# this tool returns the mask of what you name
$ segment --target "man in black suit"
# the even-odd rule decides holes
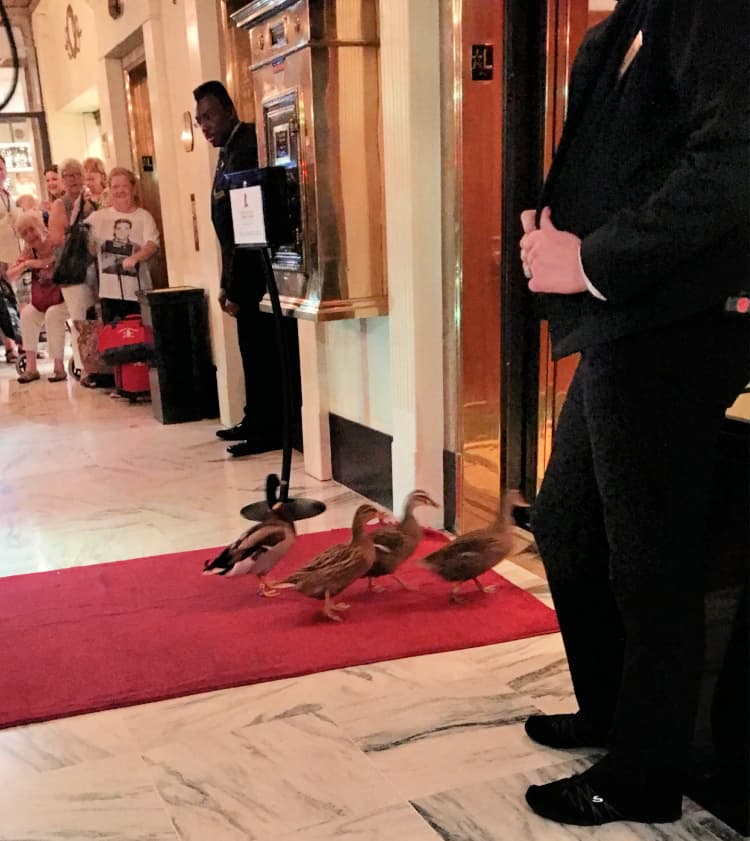
[[[280,447],[282,395],[279,359],[272,315],[259,312],[258,305],[265,291],[262,265],[258,252],[235,249],[229,192],[224,177],[226,173],[256,168],[258,164],[257,143],[254,124],[239,121],[234,103],[222,83],[210,80],[196,88],[193,93],[196,103],[196,121],[208,141],[220,150],[211,196],[212,221],[220,244],[222,261],[221,289],[219,302],[224,312],[236,319],[238,338],[244,373],[246,400],[243,419],[233,427],[216,431],[222,440],[237,441],[227,449],[234,456],[256,454]]]
[[[583,774],[528,789],[527,802],[539,815],[564,823],[593,825],[620,820],[657,822],[678,820],[695,716],[703,652],[703,565],[709,558],[705,528],[714,458],[724,413],[750,378],[750,318],[732,310],[732,294],[748,288],[750,203],[750,5],[744,0],[621,0],[610,17],[590,31],[576,57],[569,86],[569,108],[563,134],[537,210],[522,213],[521,259],[530,290],[540,295],[548,317],[555,359],[580,351],[582,356],[560,417],[551,457],[534,510],[533,527],[556,607],[579,710],[571,715],[532,716],[525,725],[530,738],[554,748],[599,747],[608,751]]]

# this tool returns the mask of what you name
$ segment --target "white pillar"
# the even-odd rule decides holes
[[[298,319],[298,331],[302,392],[302,423],[305,472],[319,480],[328,480],[332,478],[328,396],[327,366],[325,340],[326,332],[324,324]]]
[[[387,262],[389,296],[393,434],[392,457],[394,506],[398,511],[406,494],[416,487],[423,488],[441,504],[440,512],[424,512],[425,522],[432,516],[431,525],[442,526],[443,470],[443,424],[441,226],[440,85],[440,45],[439,4],[433,0],[390,0],[380,3],[381,80],[382,96]]]

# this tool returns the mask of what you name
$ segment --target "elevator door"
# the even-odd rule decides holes
[[[155,220],[161,236],[161,247],[151,261],[150,267],[154,289],[168,286],[162,218],[159,190],[157,164],[155,155],[146,63],[144,61],[125,71],[125,80],[127,88],[132,152],[135,172],[139,179],[138,190],[140,205],[151,213]]]
[[[460,105],[462,126],[460,191],[462,200],[460,367],[459,422],[458,528],[462,532],[489,524],[496,516],[501,484],[500,468],[501,316],[500,274],[502,189],[503,80],[501,71],[504,33],[502,4],[476,0],[462,0],[460,83],[463,91]]]

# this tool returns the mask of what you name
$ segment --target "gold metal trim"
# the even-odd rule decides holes
[[[130,135],[131,166],[132,170],[137,173],[138,169],[137,165],[139,153],[136,138],[135,122],[133,108],[131,88],[130,72],[138,65],[132,65],[126,69],[124,60],[123,63],[123,77],[125,92],[127,110],[129,137]]]
[[[455,253],[453,266],[455,335],[456,345],[456,405],[457,409],[456,430],[457,449],[455,471],[456,481],[455,494],[456,527],[459,534],[463,526],[464,488],[463,476],[464,462],[462,451],[465,429],[462,401],[463,387],[463,352],[462,348],[463,326],[463,213],[458,211],[463,205],[463,121],[462,117],[463,87],[463,0],[452,0],[451,9],[452,41],[452,88],[454,155],[456,162],[461,162],[454,169],[454,242]]]

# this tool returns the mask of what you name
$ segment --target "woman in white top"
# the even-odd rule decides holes
[[[84,194],[84,171],[80,162],[74,159],[66,159],[61,163],[60,171],[65,190],[64,194],[53,202],[48,221],[49,239],[52,245],[59,248],[63,245],[68,227],[74,220],[87,219],[96,206]],[[72,285],[62,285],[62,292],[72,322],[71,333],[75,366],[81,370],[81,384],[88,387],[96,387],[95,383],[83,368],[78,342],[79,332],[75,322],[86,320],[88,311],[95,303],[95,294],[87,283],[83,282]]]
[[[15,233],[14,224],[16,209],[13,201],[5,186],[7,171],[4,157],[0,156],[0,262],[9,265],[13,264],[18,257],[20,250],[19,243]],[[0,335],[5,349],[6,361],[11,362],[16,360],[18,355],[18,348],[14,338],[0,331]],[[0,301],[0,306],[4,305],[3,301]]]
[[[135,203],[135,175],[129,170],[118,166],[110,172],[109,179],[110,206],[96,211],[89,216],[90,233],[96,247],[99,271],[99,295],[102,307],[102,315],[105,322],[139,312],[140,308],[136,295],[137,291],[153,289],[148,262],[158,249],[160,238],[156,224],[151,214]]]

